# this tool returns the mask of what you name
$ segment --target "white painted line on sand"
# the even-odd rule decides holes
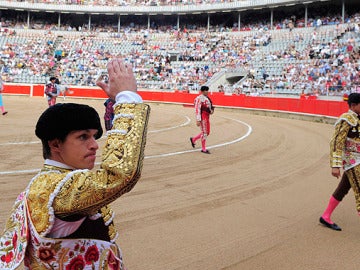
[[[252,131],[252,127],[248,124],[242,121],[235,119],[225,117],[221,117],[223,118],[231,120],[237,122],[246,126],[247,127],[247,131],[243,136],[239,137],[234,140],[227,142],[210,146],[206,147],[209,149],[217,148],[232,144],[236,143],[242,140],[243,140],[250,135]],[[162,154],[149,156],[146,156],[145,159],[158,158],[183,154],[193,152],[197,152],[200,150],[198,149],[191,149],[193,150],[188,150],[175,152]]]
[[[247,127],[247,131],[244,135],[239,137],[234,140],[219,144],[213,145],[206,148],[211,149],[217,148],[236,143],[243,140],[249,136],[252,132],[252,127],[248,124],[242,121],[236,119],[224,117],[222,117],[222,118],[234,121],[241,124],[246,126]],[[188,150],[175,152],[167,153],[156,155],[147,156],[143,157],[146,159],[159,158],[170,156],[173,156],[187,153],[196,152],[200,150],[198,149],[191,149],[193,150]],[[32,173],[36,173],[41,169],[30,169],[28,170],[22,170],[6,171],[0,172],[0,175],[25,174]],[[171,129],[182,126],[187,125],[188,122],[190,122],[190,120],[187,116],[188,121],[178,126],[174,127],[157,130],[152,131],[154,132],[158,132]],[[40,143],[38,142],[21,142],[17,143],[7,143],[10,144],[27,144]],[[96,163],[97,166],[101,163]],[[4,145],[5,144],[0,144],[0,145]]]
[[[184,115],[185,120],[182,124],[166,128],[155,130],[148,131],[148,133],[156,133],[161,132],[178,128],[188,125],[191,121],[189,117],[185,116]],[[0,146],[18,145],[38,144],[41,143],[40,139],[39,141],[35,141],[25,142],[27,141],[21,142],[14,142],[0,143]],[[99,139],[104,139],[108,136],[103,136]]]

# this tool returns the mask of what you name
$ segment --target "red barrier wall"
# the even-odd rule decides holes
[[[244,94],[238,95],[225,95],[222,93],[211,93],[210,96],[215,106],[235,107],[282,111],[312,114],[337,117],[348,110],[348,106],[345,101],[325,100],[320,100],[315,97],[283,98],[281,97],[262,97],[248,96]],[[194,98],[199,94],[192,94],[184,92],[179,92],[151,91],[139,89],[139,93],[145,101],[155,101],[172,103],[193,104]],[[33,96],[44,96],[44,85],[7,85],[4,86],[4,94],[19,94]],[[68,96],[84,98],[106,98],[106,94],[98,87],[90,88],[85,88],[76,87],[70,88],[71,92],[66,94]]]

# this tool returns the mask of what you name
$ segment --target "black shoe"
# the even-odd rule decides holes
[[[193,148],[195,148],[195,143],[193,143],[192,137],[190,137],[190,141]]]
[[[202,150],[201,151],[201,152],[206,154],[210,154],[209,150],[204,150],[206,151]]]
[[[337,231],[341,231],[342,229],[336,224],[335,223],[331,224],[326,221],[321,217],[320,216],[320,220],[319,218],[320,223],[329,228]]]
[[[5,115],[9,112],[6,111],[1,114],[4,115]]]

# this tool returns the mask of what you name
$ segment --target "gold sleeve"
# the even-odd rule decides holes
[[[343,165],[342,161],[343,162],[342,158],[347,136],[349,131],[351,127],[347,121],[340,121],[336,124],[335,129],[333,135],[330,142],[330,167],[334,168],[336,167],[341,168]]]
[[[56,215],[62,217],[77,214],[91,215],[96,213],[100,208],[112,202],[119,197],[132,189],[140,177],[143,164],[144,152],[146,141],[147,128],[150,111],[149,105],[143,104],[118,104],[114,109],[115,115],[112,130],[109,130],[107,140],[102,155],[102,162],[99,170],[93,171],[83,170],[77,171],[73,171],[71,177],[64,182],[54,198],[52,206]]]

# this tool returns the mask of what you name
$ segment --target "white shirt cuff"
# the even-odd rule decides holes
[[[122,91],[116,95],[116,103],[133,103],[137,104],[138,103],[142,103],[143,101],[140,95],[135,92],[131,91]]]

